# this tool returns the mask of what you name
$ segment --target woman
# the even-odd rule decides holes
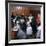
[[[27,38],[32,38],[32,28],[29,21],[28,23],[27,21],[27,29],[26,30]]]
[[[40,38],[41,34],[41,17],[39,13],[36,18],[36,25],[38,32],[37,30],[36,38]]]

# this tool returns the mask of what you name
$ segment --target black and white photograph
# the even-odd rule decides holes
[[[33,2],[25,2],[17,1],[11,2],[13,1],[9,2],[11,1],[7,2],[7,6],[8,4],[7,9],[7,17],[6,17],[8,22],[6,23],[8,23],[7,27],[6,31],[7,29],[8,37],[8,44],[24,44],[28,43],[26,44],[31,43],[44,43],[45,41],[44,42],[45,38],[43,37],[45,37],[44,33],[45,35],[45,30],[44,26],[45,22],[44,23],[45,12],[44,14],[45,10],[44,12],[45,3],[43,2],[44,3],[40,2],[42,3],[36,2],[37,3]]]

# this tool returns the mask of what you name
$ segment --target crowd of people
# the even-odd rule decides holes
[[[13,16],[12,14],[11,19],[12,31],[15,31],[16,33],[16,37],[15,35],[16,39],[31,39],[36,38],[40,38],[41,34],[41,23],[40,19],[40,15],[39,13],[36,17],[35,19],[35,17],[31,15],[27,16],[19,15]]]

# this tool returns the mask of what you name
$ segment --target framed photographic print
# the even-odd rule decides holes
[[[36,44],[45,43],[45,3],[43,2],[31,2],[21,1],[17,1],[13,0],[12,2],[12,0],[8,0],[7,2],[6,0],[6,43],[4,44],[12,45],[16,45],[29,44]]]

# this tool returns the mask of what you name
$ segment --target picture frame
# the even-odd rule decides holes
[[[45,43],[45,3],[43,2],[14,1],[14,0],[12,1],[12,0],[9,0],[5,2],[5,6],[6,6],[5,8],[6,8],[6,37],[5,37],[5,45],[43,44],[42,43]],[[18,39],[16,40],[15,39],[10,39],[11,36],[10,35],[11,35],[11,33],[9,33],[9,31],[8,31],[11,25],[10,25],[11,23],[10,22],[12,20],[10,19],[11,17],[10,17],[11,14],[10,14],[11,12],[10,10],[12,10],[13,11],[12,8],[15,9],[13,8],[15,6],[16,7],[16,6],[24,6],[25,7],[26,6],[26,7],[32,7],[33,11],[35,9],[35,10],[38,10],[35,8],[35,5],[36,7],[40,7],[40,10],[39,11],[40,11],[40,15],[41,15],[41,24],[42,26],[41,26],[41,29],[42,31],[41,31],[41,38],[40,39],[23,39],[22,40],[20,39],[18,40]],[[28,14],[28,11],[27,14],[25,12],[24,15],[27,15]],[[19,12],[18,10],[17,12]],[[21,12],[23,13],[22,11]],[[32,13],[35,14],[35,13]],[[14,34],[14,31],[13,34]],[[12,8],[11,7],[12,7]],[[34,8],[33,8],[34,7]],[[11,8],[11,9],[10,8]],[[26,11],[25,11],[26,12]],[[20,14],[21,15],[21,14]],[[43,16],[44,15],[44,16]],[[9,24],[10,23],[10,24]],[[11,29],[10,29],[11,30]],[[16,43],[17,42],[17,43]]]

